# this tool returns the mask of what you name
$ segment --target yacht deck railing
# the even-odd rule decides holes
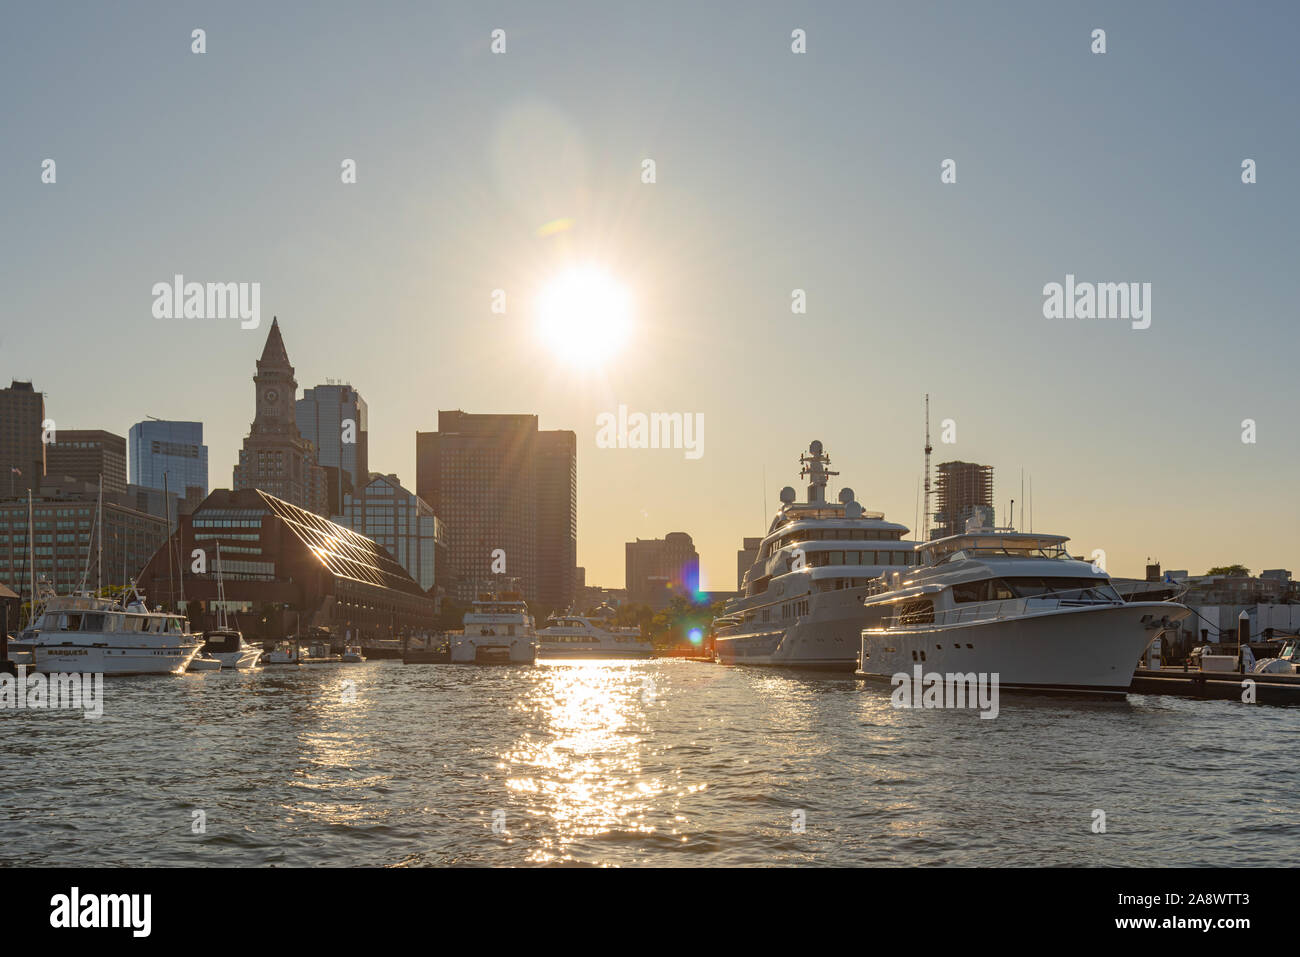
[[[920,597],[903,601],[898,613],[885,619],[882,626],[887,629],[904,629],[922,626],[946,626],[977,623],[1020,617],[1031,613],[1049,611],[1067,607],[1108,606],[1125,604],[1122,599],[1106,597],[1096,593],[1086,596],[1087,589],[1072,588],[1035,596],[956,604],[949,608],[935,610],[930,598]],[[923,608],[917,607],[918,602],[925,602],[929,607]]]

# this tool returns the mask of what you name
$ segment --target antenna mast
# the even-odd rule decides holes
[[[929,541],[931,474],[930,462],[932,450],[929,427],[929,397],[928,392],[925,396],[925,436],[924,459],[924,508],[922,522],[922,542]]]

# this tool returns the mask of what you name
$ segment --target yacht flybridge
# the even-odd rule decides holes
[[[807,502],[798,504],[793,487],[782,489],[779,508],[761,542],[756,560],[743,578],[742,596],[730,602],[712,625],[717,657],[723,664],[747,664],[851,671],[857,666],[861,628],[866,621],[862,602],[872,581],[893,569],[906,570],[915,561],[914,543],[903,539],[908,527],[885,521],[883,513],[864,511],[851,488],[842,488],[836,504],[825,501],[828,478],[840,474],[827,468],[831,460],[818,440],[800,458],[802,476],[808,478]]]
[[[1074,693],[1125,694],[1138,661],[1151,640],[1191,613],[1187,607],[1169,601],[1124,601],[1101,568],[1068,555],[1065,536],[969,527],[966,532],[917,546],[918,561],[913,567],[881,576],[863,601],[869,620],[861,635],[859,676],[884,679],[920,666],[928,673],[997,674],[1001,688]]]

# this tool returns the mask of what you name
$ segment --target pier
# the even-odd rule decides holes
[[[1300,704],[1300,675],[1223,672],[1156,670],[1140,668],[1135,671],[1129,690],[1130,694],[1170,695],[1195,698],[1242,701],[1247,691],[1246,681],[1254,682],[1254,703],[1276,705]]]

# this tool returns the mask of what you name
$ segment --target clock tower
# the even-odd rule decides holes
[[[297,385],[278,324],[278,317],[274,319],[253,379],[255,386],[255,416],[234,469],[234,489],[256,488],[322,516],[327,514],[325,473],[318,464],[315,446],[301,435],[297,427],[294,414]]]

